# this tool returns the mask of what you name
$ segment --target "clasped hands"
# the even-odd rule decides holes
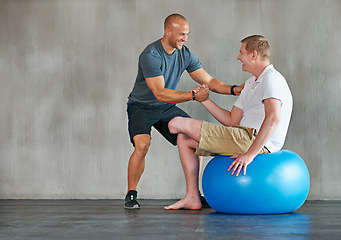
[[[198,85],[191,91],[194,91],[195,95],[195,100],[199,102],[202,102],[208,99],[209,97],[209,90],[210,92],[208,85],[204,84],[200,85]]]

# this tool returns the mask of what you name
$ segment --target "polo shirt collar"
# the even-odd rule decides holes
[[[271,64],[267,66],[263,71],[256,81],[256,82],[260,82],[263,76],[270,70],[274,68],[272,64]]]

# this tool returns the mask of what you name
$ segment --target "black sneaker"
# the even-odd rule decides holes
[[[207,202],[205,198],[201,193],[200,191],[199,193],[200,199],[202,206],[202,208],[211,208]]]
[[[124,208],[127,209],[140,209],[140,206],[136,199],[137,199],[137,191],[133,190],[130,190],[127,194],[125,198],[125,204]]]

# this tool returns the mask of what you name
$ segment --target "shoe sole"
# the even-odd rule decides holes
[[[133,210],[134,209],[140,209],[140,207],[136,205],[132,207],[128,207],[124,206],[125,209]]]

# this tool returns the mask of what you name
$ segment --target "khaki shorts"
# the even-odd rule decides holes
[[[257,134],[256,129],[238,126],[234,127],[228,127],[218,124],[211,123],[203,121],[201,131],[201,138],[196,150],[196,155],[201,156],[205,156],[226,155],[230,156],[233,155],[237,155],[246,153],[254,141]],[[260,152],[260,154],[265,153],[269,153],[268,149],[264,146]]]

